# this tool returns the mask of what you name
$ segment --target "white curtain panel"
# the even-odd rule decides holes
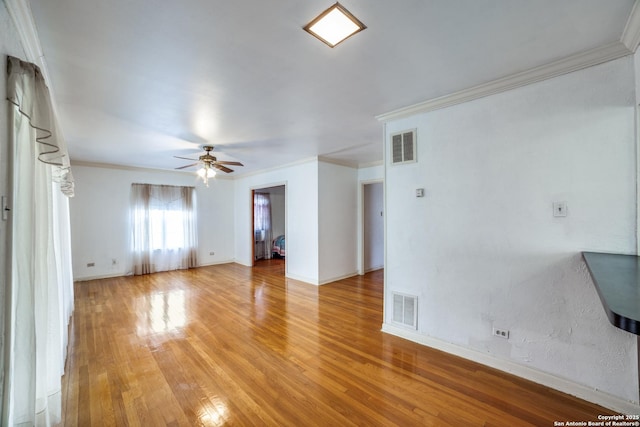
[[[132,273],[136,275],[152,273],[156,272],[197,267],[197,225],[195,188],[165,185],[137,184],[132,184],[131,191],[131,245]]]
[[[264,235],[264,237],[258,244],[263,246],[264,259],[272,259],[272,229],[271,210],[270,195],[267,193],[260,193],[256,192],[254,195],[254,230],[257,235],[259,233]]]
[[[5,369],[2,424],[12,426],[47,426],[57,424],[61,418],[61,377],[64,372],[69,321],[73,308],[73,281],[71,272],[68,200],[61,194],[73,195],[73,182],[69,167],[68,155],[62,139],[57,135],[54,117],[47,87],[37,67],[9,56],[7,90],[10,109],[10,143],[13,153],[12,166],[13,174],[11,229],[11,277],[5,307],[9,315],[6,330]]]

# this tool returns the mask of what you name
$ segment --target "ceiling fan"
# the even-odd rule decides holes
[[[197,159],[185,158],[187,157],[173,156],[176,158],[186,160],[196,161],[197,162],[176,168],[174,169],[183,169],[199,165],[202,167],[197,172],[199,176],[203,179],[204,183],[208,186],[208,179],[214,177],[216,173],[215,169],[217,169],[227,173],[233,172],[233,170],[224,165],[239,166],[243,166],[242,163],[235,161],[218,161],[216,157],[210,154],[214,147],[210,145],[206,145],[201,148],[206,152]]]

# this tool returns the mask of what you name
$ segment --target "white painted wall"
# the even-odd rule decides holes
[[[20,58],[26,58],[18,33],[6,7],[4,2],[0,2],[0,61],[0,97],[2,101],[0,105],[0,196],[9,196],[10,188],[10,164],[8,160],[9,154],[9,134],[7,92],[7,70],[6,64],[8,55]],[[0,220],[0,307],[5,307],[7,283],[9,273],[8,268],[11,264],[9,246],[9,221]],[[4,419],[2,415],[4,373],[4,357],[0,357],[0,419]],[[0,354],[4,355],[4,316],[0,316]]]
[[[177,185],[196,185],[198,201],[199,263],[203,265],[220,262],[234,261],[251,266],[251,221],[252,209],[251,190],[286,184],[287,276],[310,283],[320,284],[356,273],[357,169],[311,160],[306,162],[231,180],[214,179],[208,189],[200,185],[192,174],[161,171],[125,169],[74,165],[73,169],[76,180],[76,197],[71,200],[72,240],[75,280],[122,275],[129,273],[128,254],[128,214],[130,185],[134,182]],[[324,238],[320,241],[319,228],[324,227]],[[321,193],[323,202],[321,207],[317,204]],[[112,266],[112,259],[117,259],[117,264]],[[93,262],[95,267],[86,267]]]
[[[634,55],[634,63],[635,77],[636,99],[636,105],[640,104],[640,50],[637,50]]]
[[[364,271],[369,271],[382,268],[384,265],[384,213],[383,182],[364,184],[363,204],[364,224],[363,228],[364,236],[363,242],[364,246]]]
[[[360,182],[375,181],[379,181],[383,180],[384,176],[384,164],[373,166],[365,168],[361,168],[357,170],[358,181]]]
[[[238,178],[234,180],[235,214],[235,235],[236,243],[235,258],[236,262],[246,265],[252,265],[251,253],[252,231],[252,207],[251,190],[256,189],[286,184],[286,203],[287,207],[286,224],[287,235],[286,246],[287,253],[286,272],[287,277],[311,283],[318,283],[318,161],[314,159],[301,163]]]
[[[357,205],[358,201],[357,176],[357,169],[325,162],[319,162],[319,225],[319,283],[322,284],[330,282],[357,274]]]
[[[638,402],[638,373],[636,336],[610,325],[579,252],[586,250],[635,254],[636,164],[634,142],[634,113],[635,95],[633,57],[625,58],[489,97],[387,123],[386,134],[417,127],[418,163],[386,167],[386,307],[391,309],[390,298],[393,291],[419,296],[417,333],[407,333],[419,342],[422,337],[453,344],[474,353],[543,372],[628,401]],[[568,217],[553,218],[552,202],[567,201]],[[509,341],[491,336],[493,326],[511,331]],[[425,187],[426,197],[416,198],[414,188]],[[385,311],[385,327],[392,329],[390,310]]]
[[[234,217],[233,180],[215,178],[209,182],[209,189],[195,179],[195,174],[190,174],[167,171],[124,169],[73,165],[72,168],[76,182],[75,197],[70,200],[71,229],[74,279],[79,280],[97,277],[125,275],[130,272],[128,251],[129,223],[130,189],[132,183],[143,183],[192,186],[196,187],[198,226],[198,264],[203,265],[233,261],[235,248],[233,231]],[[95,267],[86,267],[89,262],[95,263]],[[117,259],[117,264],[112,266],[112,259]],[[208,254],[214,252],[213,256]]]
[[[284,188],[282,192],[274,192],[270,193],[272,210],[272,223],[273,239],[281,235],[285,235],[285,199]]]

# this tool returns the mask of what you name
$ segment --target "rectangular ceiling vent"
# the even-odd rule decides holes
[[[392,322],[417,330],[417,296],[413,296],[397,293],[393,293],[393,299]]]
[[[405,131],[392,134],[391,137],[391,154],[392,164],[399,164],[416,162],[416,129]]]

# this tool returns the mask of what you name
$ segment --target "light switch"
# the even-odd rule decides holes
[[[566,217],[567,215],[567,206],[566,202],[554,202],[553,205],[553,216],[556,217]]]

